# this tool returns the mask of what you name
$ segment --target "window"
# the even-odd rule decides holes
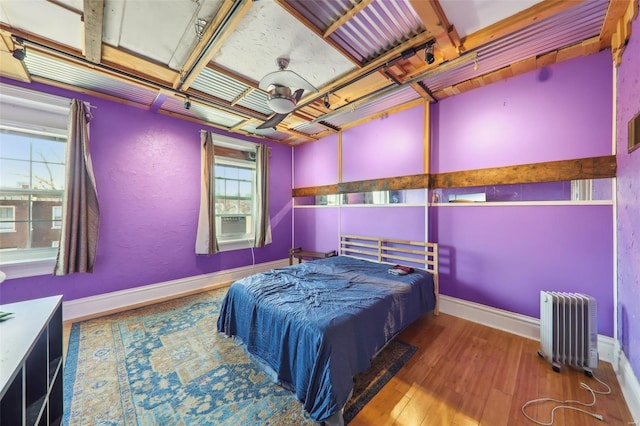
[[[15,232],[15,206],[0,205],[0,232]]]
[[[245,240],[252,240],[254,236],[254,220],[255,206],[254,197],[256,181],[255,161],[234,159],[225,157],[216,156],[215,175],[216,230],[219,242]]]
[[[62,223],[62,206],[53,206],[52,209],[52,229],[61,229]]]
[[[65,138],[48,136],[22,131],[0,129],[0,205],[4,205],[2,211],[2,228],[3,232],[0,236],[0,251],[9,250],[19,250],[12,256],[25,255],[32,249],[51,248],[53,241],[59,240],[60,236],[62,200],[65,182],[65,170],[64,163],[66,142]],[[16,231],[12,234],[5,234],[6,230]]]
[[[0,83],[0,106],[2,113],[0,120],[0,262],[2,269],[12,277],[26,276],[42,273],[40,261],[52,262],[56,256],[62,218],[62,202],[65,186],[65,163],[69,99],[37,92]],[[21,269],[19,273],[9,272],[11,268]],[[46,274],[51,272],[48,264]]]

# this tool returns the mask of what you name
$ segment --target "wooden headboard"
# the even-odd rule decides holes
[[[430,272],[434,278],[434,291],[436,299],[436,306],[434,310],[434,314],[439,314],[439,290],[438,267],[438,247],[437,243],[389,239],[351,235],[341,235],[340,242],[340,254],[358,258],[392,264],[407,264],[410,266],[415,266]]]

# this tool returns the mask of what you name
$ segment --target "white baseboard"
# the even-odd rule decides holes
[[[440,295],[440,308],[441,312],[462,318],[488,326],[538,341],[540,340],[539,327],[539,319],[484,305],[444,295]],[[599,359],[613,364],[615,347],[615,340],[609,336],[598,335],[598,347]]]
[[[83,318],[94,317],[165,299],[177,297],[202,290],[225,286],[229,283],[249,275],[288,265],[288,258],[274,261],[195,276],[124,290],[63,302],[63,321],[71,321]]]
[[[634,424],[640,425],[640,383],[633,370],[629,361],[617,342],[616,343],[616,356],[612,364],[628,407],[634,420]]]

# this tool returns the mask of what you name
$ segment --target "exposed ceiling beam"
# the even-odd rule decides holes
[[[200,39],[189,56],[186,60],[183,66],[183,69],[188,69],[194,65],[199,56],[203,54],[207,46],[207,44],[215,35],[216,31],[220,26],[225,17],[227,16],[233,5],[233,0],[224,0],[212,21],[207,26]],[[174,89],[180,83],[179,76],[174,83]]]
[[[436,101],[436,100],[433,94],[422,82],[418,81],[419,82],[412,83],[411,86],[421,97],[429,101]]]
[[[611,0],[609,3],[603,26],[600,35],[600,49],[604,49],[611,46],[612,36],[616,31],[619,20],[623,17],[630,3],[637,0]]]
[[[102,47],[103,26],[104,6],[104,0],[84,0],[84,14],[83,18],[84,24],[84,51],[86,59],[97,64],[101,63]]]
[[[220,49],[225,40],[232,34],[234,30],[253,5],[253,0],[225,0],[224,5],[214,19],[208,26],[203,37],[204,43],[198,43],[194,51],[187,61],[180,75],[173,85],[175,89],[186,91],[201,72]]]
[[[0,74],[3,76],[9,77],[13,79],[25,82],[31,82],[31,78],[23,62],[13,57],[13,52],[16,48],[14,41],[11,39],[11,35],[3,31],[0,31]]]
[[[534,23],[542,20],[559,13],[576,5],[583,2],[584,0],[544,0],[539,3],[512,16],[480,30],[462,39],[462,49],[467,50],[471,50],[484,45],[499,38],[524,28]]]
[[[146,79],[164,85],[170,85],[178,77],[178,72],[167,67],[167,66],[150,61],[107,44],[103,44],[102,49],[102,58],[101,63],[130,74],[135,77]]]
[[[94,65],[103,65],[123,73],[130,74],[133,78],[148,80],[163,85],[170,85],[178,75],[176,71],[171,69],[164,65],[148,60],[114,47],[107,44],[103,44],[102,49],[102,58],[100,64]],[[29,48],[35,47],[36,49],[50,53],[55,52],[82,60],[86,60],[83,54],[78,50],[42,37],[35,34],[12,27],[4,23],[0,22],[0,31],[4,31],[6,34],[19,36],[24,39]],[[89,68],[94,67],[90,64],[84,64]]]
[[[411,4],[426,28],[436,40],[437,46],[445,60],[450,60],[459,56],[459,48],[461,43],[457,32],[449,22],[438,0],[411,0]]]
[[[323,34],[323,38],[326,38],[346,22],[351,19],[362,10],[366,8],[374,0],[363,0],[355,6],[342,16],[339,18],[328,27]]]

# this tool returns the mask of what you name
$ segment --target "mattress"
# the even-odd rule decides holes
[[[435,308],[434,280],[430,273],[417,269],[408,275],[400,276],[388,274],[389,265],[343,256],[335,256],[254,275],[235,282],[230,288],[223,302],[218,320],[218,330],[241,341],[248,352],[277,382],[293,391],[313,420],[322,421],[339,412],[345,406],[353,387],[353,376],[369,367],[373,358],[386,343],[420,316]]]

